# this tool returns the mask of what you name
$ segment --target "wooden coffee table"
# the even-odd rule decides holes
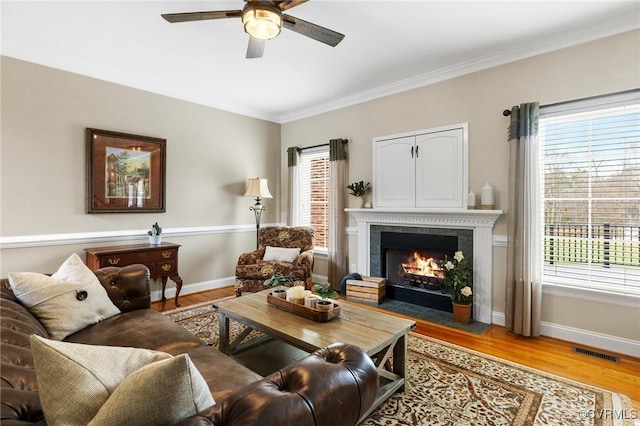
[[[261,292],[245,294],[241,297],[217,302],[220,332],[219,349],[225,353],[235,353],[258,343],[255,339],[245,343],[246,338],[252,330],[258,330],[265,334],[267,338],[276,338],[307,352],[311,352],[337,342],[352,344],[361,348],[370,356],[378,370],[380,381],[380,388],[374,404],[362,417],[363,419],[385,400],[396,391],[405,387],[407,352],[407,334],[415,325],[415,321],[409,320],[346,303],[340,303],[340,317],[323,323],[313,321],[277,308],[267,303],[267,294],[272,290],[266,290]],[[246,327],[234,341],[230,342],[229,322],[230,318],[240,323]]]

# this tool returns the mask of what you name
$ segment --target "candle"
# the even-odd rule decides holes
[[[317,303],[320,299],[320,297],[316,295],[307,295],[304,299],[304,303],[305,307],[314,308],[315,308]]]
[[[468,209],[475,209],[476,205],[476,197],[474,192],[472,191],[471,190],[468,194],[468,198],[467,205]]]
[[[298,303],[302,304],[305,296],[305,291],[304,287],[300,286],[296,286],[289,288],[287,291],[287,296],[286,300],[287,300],[293,303]]]

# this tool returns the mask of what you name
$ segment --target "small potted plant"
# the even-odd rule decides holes
[[[162,238],[161,233],[162,233],[162,229],[159,225],[157,221],[152,225],[151,229],[147,232],[149,237],[149,241],[151,245],[160,245],[161,243]]]
[[[365,197],[367,193],[371,190],[370,184],[368,181],[365,185],[364,181],[355,182],[350,184],[346,188],[350,190],[350,194],[361,199],[361,207],[367,207],[367,203]]]
[[[333,302],[327,299],[335,299],[339,294],[332,288],[329,282],[321,284],[315,284],[312,289],[321,297],[321,300],[317,302],[316,307],[319,310],[330,310],[333,306]]]
[[[441,264],[444,271],[448,287],[451,292],[451,297],[454,313],[454,320],[459,323],[466,324],[470,323],[473,297],[472,284],[472,277],[473,273],[471,264],[469,259],[465,258],[462,251],[456,251],[453,260],[449,260],[446,255]]]
[[[273,295],[280,298],[286,298],[286,289],[282,287],[284,284],[292,281],[291,278],[284,276],[279,273],[274,273],[271,277],[264,281],[264,285],[272,287],[278,287],[273,290]]]

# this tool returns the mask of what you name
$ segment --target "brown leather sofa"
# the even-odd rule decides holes
[[[183,420],[182,425],[280,425],[285,423],[300,425],[354,425],[372,404],[378,389],[378,376],[372,361],[358,347],[338,343],[317,351],[271,375],[263,378],[221,352],[204,344],[201,340],[160,313],[150,309],[149,271],[144,265],[133,265],[122,268],[108,267],[95,272],[112,300],[122,313],[79,331],[67,337],[64,341],[88,344],[145,348],[174,354],[187,353],[206,381],[216,404],[198,415]],[[44,327],[18,300],[11,290],[8,280],[2,279],[0,287],[1,377],[0,388],[1,410],[0,423],[6,425],[45,424],[39,397],[30,344],[30,334],[48,337]]]

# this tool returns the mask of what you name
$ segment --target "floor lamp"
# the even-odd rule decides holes
[[[256,250],[259,245],[258,241],[260,225],[261,215],[265,208],[260,202],[262,198],[273,198],[269,191],[267,183],[267,179],[252,178],[247,181],[247,189],[243,197],[255,197],[256,203],[249,209],[254,212],[256,223]]]

